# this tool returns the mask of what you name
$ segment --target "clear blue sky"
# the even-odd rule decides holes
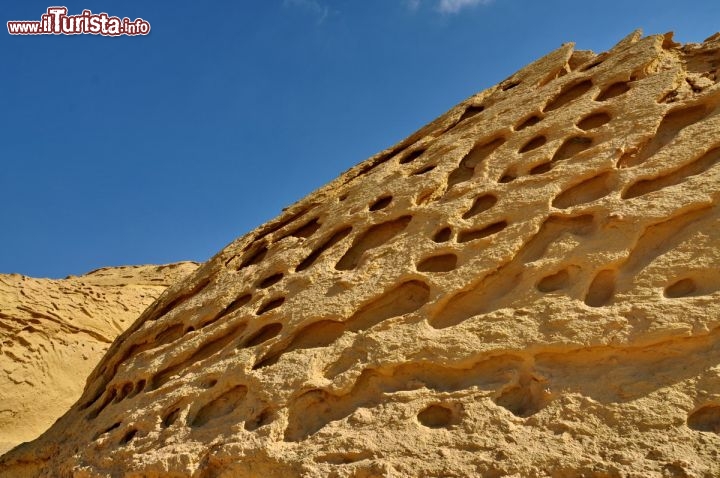
[[[207,259],[235,238],[277,215],[282,209],[374,153],[392,145],[470,95],[500,81],[529,62],[572,40],[582,49],[604,50],[638,27],[648,34],[674,30],[679,42],[700,41],[720,29],[720,1],[684,3],[677,0],[579,2],[552,0],[310,0],[172,1],[74,1],[50,3],[33,0],[2,1],[2,30],[0,37],[0,272],[52,277],[82,273],[101,266]],[[10,36],[4,24],[10,20],[39,20],[49,5],[66,5],[71,15],[85,10],[150,21],[152,31],[147,37],[55,36]]]

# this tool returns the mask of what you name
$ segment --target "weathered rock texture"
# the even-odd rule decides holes
[[[641,37],[637,32],[603,55],[564,46],[497,85],[474,96],[396,146],[364,162],[288,209],[282,216],[231,244],[184,282],[174,285],[115,342],[91,376],[82,397],[56,425],[39,439],[4,456],[0,464],[12,473],[94,476],[354,476],[717,476],[720,444],[720,106],[720,35],[700,45],[678,45],[668,36]]]
[[[51,426],[81,395],[86,379],[117,335],[126,329],[168,286],[196,269],[199,264],[187,262],[162,266],[117,267],[101,269],[82,276],[72,276],[62,280],[36,279],[18,275],[0,275],[0,454],[23,441],[34,439]]]

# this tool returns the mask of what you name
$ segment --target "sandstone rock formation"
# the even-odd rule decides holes
[[[23,441],[34,439],[42,433],[76,401],[82,392],[86,379],[116,336],[126,329],[168,286],[196,269],[199,264],[187,262],[160,266],[119,267],[99,269],[82,276],[72,276],[62,280],[36,279],[15,274],[0,276],[0,454]]]
[[[720,130],[720,34],[701,44],[678,45],[670,35],[643,37],[637,32],[599,56],[565,45],[492,88],[472,97],[394,147],[367,160],[288,209],[281,216],[231,244],[184,281],[174,285],[116,341],[91,375],[81,399],[44,436],[5,455],[0,464],[10,475],[261,477],[482,476],[716,476],[720,474]]]

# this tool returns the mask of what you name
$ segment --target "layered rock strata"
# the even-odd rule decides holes
[[[87,377],[116,337],[130,325],[173,282],[179,280],[197,268],[198,263],[187,262],[160,266],[117,267],[100,269],[81,276],[71,276],[63,280],[37,279],[15,274],[0,275],[0,454],[21,442],[33,439],[40,435],[76,401],[82,392]]]

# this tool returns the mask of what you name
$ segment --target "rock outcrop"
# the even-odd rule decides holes
[[[701,44],[678,45],[670,35],[643,37],[637,32],[599,56],[567,44],[495,86],[472,97],[394,147],[367,160],[293,206],[276,219],[232,243],[183,282],[174,285],[115,341],[90,377],[80,400],[43,436],[4,455],[0,464],[9,474],[72,476],[325,476],[348,477],[395,476],[718,476],[720,417],[720,34]]]
[[[71,276],[62,280],[36,279],[15,274],[0,276],[0,454],[23,441],[34,439],[42,433],[76,401],[82,392],[86,379],[117,335],[126,329],[171,283],[181,279],[197,268],[198,264],[189,262],[160,266],[117,267],[100,269],[81,276]]]

